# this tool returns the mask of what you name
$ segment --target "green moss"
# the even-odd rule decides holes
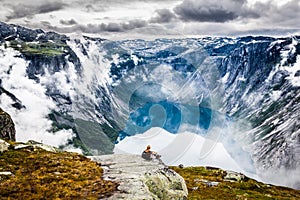
[[[159,199],[166,199],[164,198],[165,196],[165,195],[162,188],[158,187],[157,183],[153,182],[155,181],[149,180],[146,183],[146,184],[150,192],[156,195]]]
[[[177,167],[170,167],[182,176],[185,180],[189,193],[188,199],[249,199],[263,199],[267,200],[276,199],[295,199],[293,200],[300,199],[300,191],[284,187],[269,185],[247,178],[243,181],[237,182],[228,182],[223,179],[227,173],[225,171],[218,169],[211,169],[209,170],[204,167],[189,167],[181,169]],[[204,180],[220,182],[217,186],[210,187],[206,184],[199,180]]]
[[[26,55],[36,55],[49,56],[53,56],[62,55],[67,46],[66,44],[58,43],[46,42],[32,43],[28,42],[24,42],[13,40],[15,41],[11,41],[9,46],[17,50]]]
[[[0,154],[0,171],[10,171],[14,175],[1,177],[0,186],[0,199],[97,199],[111,195],[116,189],[117,183],[110,181],[106,181],[101,178],[103,171],[98,165],[85,157],[78,154],[65,152],[56,153],[46,151],[38,148],[36,149],[25,148],[18,150],[12,150],[4,152]]]

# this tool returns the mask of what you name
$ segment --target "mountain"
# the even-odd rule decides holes
[[[287,38],[255,37],[250,36],[237,38],[214,37],[171,39],[112,41],[78,35],[69,36],[0,23],[0,86],[1,90],[0,103],[2,108],[9,113],[16,123],[17,141],[25,141],[32,139],[57,146],[63,149],[96,155],[113,153],[115,146],[134,136],[141,134],[154,127],[159,127],[176,136],[174,140],[168,142],[162,150],[171,154],[170,147],[178,152],[188,151],[195,139],[182,138],[180,133],[188,132],[206,139],[202,146],[199,146],[199,156],[207,156],[220,141],[228,153],[246,171],[257,174],[265,180],[298,188],[300,187],[299,161],[300,145],[299,127],[300,69],[300,37],[292,36]]]

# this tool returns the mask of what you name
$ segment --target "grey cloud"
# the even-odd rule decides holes
[[[158,15],[150,19],[150,22],[153,23],[166,23],[171,22],[174,18],[175,20],[176,16],[173,12],[168,9],[158,9],[160,10],[156,10],[156,14]]]
[[[147,21],[141,20],[131,20],[125,23],[112,23],[90,24],[84,25],[80,24],[76,24],[72,26],[62,27],[54,26],[47,24],[42,24],[45,29],[49,30],[54,30],[63,33],[68,33],[80,31],[80,32],[98,34],[96,33],[107,32],[124,32],[126,31],[144,27],[148,25]]]
[[[79,24],[73,19],[69,20],[60,20],[60,23],[63,25],[74,25]]]
[[[259,36],[263,35],[268,36],[289,36],[292,34],[296,35],[300,33],[300,28],[259,28],[257,29],[253,29],[245,31],[233,31],[229,34],[227,35],[234,36],[246,36],[250,35],[255,36],[253,35]]]
[[[213,8],[194,10],[188,10],[184,8],[180,8],[182,9],[176,9],[177,14],[179,14],[184,21],[191,21],[210,22],[225,22],[231,20],[232,20],[238,17],[234,12],[232,12],[220,9],[215,9],[217,8],[211,9]]]
[[[258,2],[250,7],[247,3],[247,0],[212,0],[208,1],[202,0],[184,0],[174,8],[156,10],[155,15],[148,20],[137,19],[128,21],[124,18],[124,22],[110,22],[104,23],[103,19],[111,21],[120,18],[107,15],[98,19],[94,18],[97,22],[90,24],[81,24],[87,22],[78,18],[57,18],[60,16],[52,17],[56,13],[51,13],[52,11],[61,10],[68,8],[65,12],[65,16],[68,16],[69,9],[80,10],[84,12],[95,12],[95,17],[100,12],[114,9],[121,10],[125,3],[123,0],[71,0],[67,1],[59,0],[55,0],[49,4],[50,0],[37,0],[32,3],[23,0],[4,0],[2,12],[2,17],[7,16],[9,11],[12,10],[9,17],[10,19],[27,17],[21,20],[28,20],[27,27],[42,28],[46,30],[51,30],[63,33],[79,32],[96,34],[101,33],[108,34],[112,32],[142,33],[143,31],[147,34],[151,34],[149,30],[154,29],[154,32],[161,30],[160,34],[164,35],[171,31],[192,34],[228,34],[233,33],[238,34],[240,29],[255,34],[252,30],[257,30],[262,33],[271,33],[278,29],[278,33],[283,33],[285,29],[293,32],[300,29],[299,19],[300,17],[300,9],[299,0],[290,0],[279,6],[275,3],[275,0],[271,0],[267,2]],[[30,17],[40,13],[49,13],[45,19],[50,21],[39,21],[34,24]],[[134,0],[126,3],[126,7],[137,2],[151,2],[148,0]],[[49,22],[56,21],[60,19],[60,25],[53,26]],[[154,5],[159,5],[160,0],[151,0],[158,3]],[[237,26],[231,26],[236,22]],[[182,29],[183,25],[188,28]],[[208,28],[203,26],[208,26],[214,30]],[[222,23],[229,21],[231,23]],[[21,5],[15,6],[19,3]]]
[[[289,1],[281,6],[272,5],[268,5],[269,9],[268,8],[268,12],[262,11],[267,19],[275,25],[282,25],[296,27],[300,27],[299,21],[300,15],[300,4],[299,0],[291,0],[293,1]],[[259,9],[259,6],[256,6],[257,9]]]
[[[8,17],[7,15],[7,20],[20,18],[32,16],[36,14],[47,13],[63,9],[65,5],[65,4],[60,1],[53,2],[45,1],[38,1],[40,2],[30,3],[25,3],[15,4],[11,6],[12,11],[10,15]]]
[[[223,1],[213,0],[208,1],[202,0],[184,0],[181,4],[174,8],[174,11],[179,17],[182,21],[209,22],[224,22],[236,20],[246,20],[255,18],[260,20],[259,23],[265,23],[266,26],[274,25],[277,24],[281,26],[299,26],[298,20],[300,16],[300,7],[299,0],[292,0],[280,5],[280,6],[272,0],[265,2],[257,2],[251,7],[248,5],[246,0],[221,0]]]
[[[236,19],[241,16],[246,4],[247,0],[225,0],[221,1],[215,0],[208,1],[202,0],[184,0],[181,4],[174,8],[175,13],[179,15],[180,19],[184,21],[188,21],[209,22],[224,22]],[[246,13],[250,13],[251,12],[247,11]],[[250,14],[253,15],[255,14]]]
[[[130,4],[134,4],[138,2],[156,2],[156,1],[158,2],[162,0],[133,0],[129,1],[119,0],[90,0],[80,1],[72,0],[77,3],[80,7],[81,5],[85,11],[90,12],[102,12],[107,10],[111,8],[118,7],[127,6]],[[174,0],[170,0],[168,1],[172,1]]]
[[[101,31],[114,32],[121,32],[138,28],[141,28],[147,26],[148,23],[146,21],[142,20],[130,20],[129,22],[125,23],[110,23],[106,24],[102,23],[103,24],[98,25],[98,29],[99,27]],[[89,30],[89,27],[88,28]]]
[[[108,7],[101,4],[100,5],[94,4],[89,4],[85,5],[85,6],[84,10],[88,12],[104,12],[107,8]]]
[[[42,26],[47,27],[47,28],[52,27],[51,23],[47,21],[42,21],[40,22]]]

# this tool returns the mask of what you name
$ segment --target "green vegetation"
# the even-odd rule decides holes
[[[254,199],[261,199],[265,200],[280,199],[293,200],[300,199],[300,191],[284,187],[275,186],[262,183],[246,177],[243,181],[235,182],[224,181],[224,177],[226,176],[226,172],[222,170],[218,169],[208,169],[204,167],[185,167],[187,168],[170,167],[182,176],[185,180],[189,193],[188,199],[245,199],[249,200]],[[215,186],[210,186],[206,184],[204,180],[218,182],[220,183]]]
[[[78,154],[65,152],[51,152],[35,147],[30,146],[16,150],[12,148],[8,151],[0,153],[0,172],[11,172],[13,175],[0,175],[0,199],[97,199],[109,196],[116,190],[117,183],[110,181],[106,181],[102,179],[103,171],[98,165],[87,158]]]
[[[10,41],[10,45],[9,46],[19,51],[25,55],[36,55],[49,56],[53,56],[62,55],[67,46],[68,45],[60,43],[44,42],[33,43],[29,42],[24,42],[13,40],[15,41]]]

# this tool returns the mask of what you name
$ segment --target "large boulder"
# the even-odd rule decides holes
[[[145,177],[144,182],[148,188],[148,190],[152,193],[156,200],[157,199],[171,199],[182,200],[187,199],[188,192],[187,189],[184,179],[178,174],[172,170],[167,167],[164,168],[156,169],[145,173]]]
[[[16,132],[14,123],[9,114],[5,112],[0,108],[0,139],[15,141]]]

